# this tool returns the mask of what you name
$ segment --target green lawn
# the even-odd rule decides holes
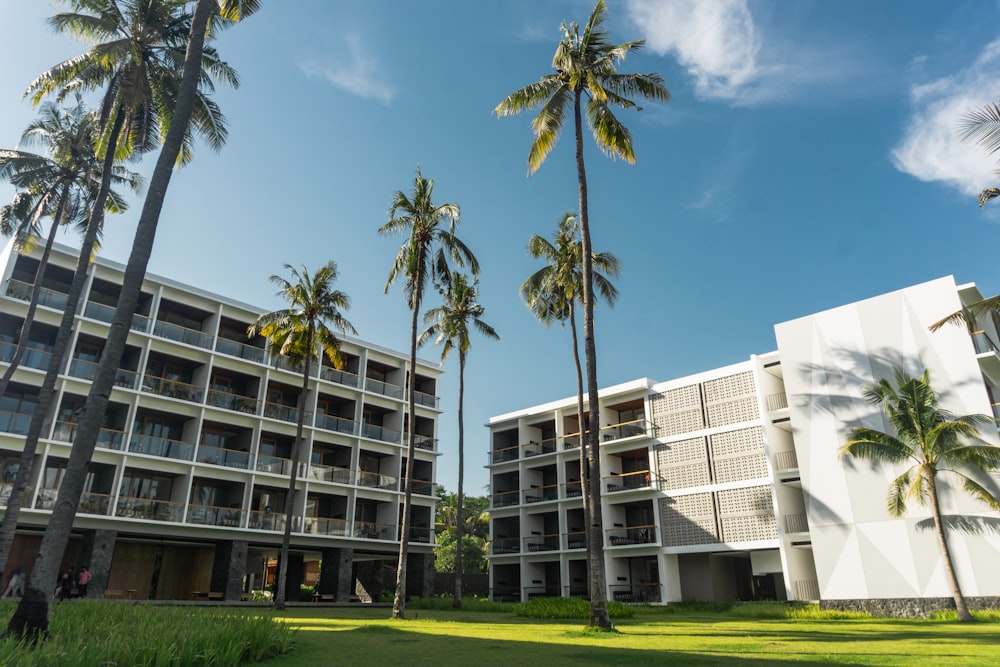
[[[427,666],[458,665],[477,667],[523,665],[550,667],[558,665],[726,665],[732,667],[757,666],[791,663],[798,665],[1000,665],[1000,621],[960,624],[954,621],[863,619],[764,620],[735,618],[724,613],[643,611],[631,619],[618,622],[619,636],[582,632],[582,622],[524,619],[511,614],[421,610],[409,610],[407,621],[388,620],[389,609],[354,608],[290,609],[281,617],[299,629],[293,653],[266,662],[269,667],[310,666],[320,664],[376,666],[385,665]]]

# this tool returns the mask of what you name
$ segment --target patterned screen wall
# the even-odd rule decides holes
[[[696,384],[671,390],[650,396],[650,403],[651,417],[657,429],[657,433],[662,437],[699,430],[705,427],[703,412],[701,402],[700,386]]]
[[[759,407],[753,375],[751,371],[745,372],[707,381],[703,385],[709,426],[716,427],[759,419]]]
[[[722,539],[726,542],[738,542],[776,539],[777,533],[770,486],[761,486],[718,491],[716,494],[718,505]]]
[[[759,426],[715,434],[710,437],[711,455],[715,482],[722,483],[767,478],[769,474],[764,446],[763,430]]]
[[[663,546],[682,546],[719,543],[719,537],[712,494],[708,492],[670,498],[660,498],[659,505],[661,522],[662,542]]]
[[[705,437],[698,437],[654,446],[657,474],[661,489],[680,489],[709,484],[711,480],[707,446]]]

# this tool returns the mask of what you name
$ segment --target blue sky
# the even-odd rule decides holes
[[[615,41],[646,37],[647,49],[624,62],[620,71],[661,72],[674,99],[618,115],[633,132],[638,164],[607,160],[586,140],[594,248],[614,252],[623,263],[618,306],[598,310],[599,377],[603,386],[647,376],[661,381],[735,362],[775,348],[773,324],[944,275],[978,284],[985,294],[1000,291],[995,255],[1000,208],[979,210],[974,194],[995,182],[995,159],[958,140],[954,127],[963,113],[996,100],[1000,89],[999,4],[974,1],[943,2],[611,0],[609,28]],[[215,96],[229,120],[230,140],[220,154],[200,145],[192,165],[173,176],[149,270],[266,308],[279,306],[267,277],[289,263],[313,268],[333,258],[353,305],[347,315],[365,340],[405,351],[410,317],[398,286],[383,294],[388,267],[403,239],[378,237],[393,191],[410,189],[417,165],[436,182],[435,199],[461,204],[460,234],[482,261],[481,300],[503,341],[476,340],[466,369],[467,491],[477,493],[487,485],[485,421],[495,415],[570,395],[576,390],[566,330],[539,326],[518,299],[517,287],[538,265],[524,251],[531,233],[551,234],[562,211],[575,209],[577,196],[571,133],[566,133],[539,172],[527,177],[530,116],[497,119],[491,111],[505,95],[548,72],[561,21],[584,21],[594,5],[588,0],[399,3],[387,1],[269,0],[259,14],[221,34],[215,46],[243,78],[239,91],[220,89]],[[85,47],[51,32],[43,21],[54,11],[47,3],[0,0],[0,147],[13,147],[35,112],[20,94],[37,74]],[[440,483],[455,488],[457,366],[449,359],[442,388]],[[104,257],[125,262],[139,208],[107,222]],[[0,199],[8,202],[13,190],[1,184]]]

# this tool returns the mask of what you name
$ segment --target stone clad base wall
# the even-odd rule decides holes
[[[823,610],[852,611],[868,613],[877,617],[912,618],[924,618],[940,610],[955,610],[954,599],[950,598],[921,598],[820,600],[820,607]],[[966,602],[970,610],[1000,609],[1000,597],[967,597]]]

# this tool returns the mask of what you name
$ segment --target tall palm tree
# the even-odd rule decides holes
[[[851,456],[887,464],[913,464],[890,483],[886,507],[891,515],[899,517],[906,513],[908,499],[930,508],[948,582],[951,588],[960,621],[972,620],[956,575],[941,516],[937,486],[937,474],[946,472],[959,478],[966,493],[995,509],[1000,509],[1000,502],[971,475],[1000,470],[1000,448],[978,440],[977,425],[992,424],[994,420],[986,415],[954,416],[940,406],[938,396],[930,384],[929,373],[925,370],[920,378],[909,377],[901,368],[894,370],[895,385],[885,378],[865,390],[864,395],[869,402],[881,406],[894,434],[863,427],[853,428],[848,440],[839,450],[841,456]]]
[[[429,280],[437,284],[444,284],[450,277],[450,262],[462,268],[468,263],[473,275],[478,275],[479,265],[472,252],[455,234],[460,215],[460,207],[456,203],[433,204],[434,179],[425,179],[418,167],[411,196],[397,190],[392,197],[389,212],[389,220],[377,230],[380,235],[406,233],[406,239],[393,261],[384,289],[385,293],[398,278],[402,277],[404,297],[412,313],[411,320],[410,353],[407,387],[407,464],[403,479],[404,495],[400,533],[400,546],[392,618],[403,618],[405,614],[406,574],[409,530],[411,515],[412,477],[415,455],[415,381],[418,326],[424,291]]]
[[[484,336],[493,340],[499,340],[499,336],[492,326],[481,319],[486,309],[478,302],[477,280],[470,281],[464,273],[454,271],[447,283],[443,305],[429,310],[424,314],[424,323],[429,325],[419,337],[418,346],[431,339],[442,346],[441,360],[444,361],[452,350],[457,350],[459,363],[458,422],[458,470],[457,515],[455,523],[456,555],[453,607],[462,608],[462,544],[464,521],[463,512],[464,484],[464,373],[467,355],[471,347],[470,324]]]
[[[95,446],[125,343],[152,247],[159,216],[173,169],[189,139],[190,122],[214,107],[199,88],[210,85],[209,75],[225,72],[231,73],[230,82],[236,84],[235,73],[218,60],[206,67],[204,54],[212,55],[215,51],[204,49],[204,43],[209,25],[216,18],[235,21],[256,11],[260,3],[255,0],[197,0],[192,17],[182,23],[190,28],[183,54],[181,74],[168,107],[169,121],[161,150],[155,165],[124,275],[120,298],[112,321],[108,338],[87,399],[53,511],[23,596],[7,627],[7,634],[20,637],[34,637],[48,632],[52,595],[52,585],[68,541],[89,462]],[[113,50],[122,59],[100,56],[106,50],[97,46],[76,61],[94,57],[93,68],[107,72],[111,88],[123,94],[111,96],[122,103],[116,104],[112,129],[105,149],[102,191],[106,197],[108,174],[114,159],[114,141],[124,124],[126,82],[112,77],[108,63],[119,64],[134,55],[142,64],[152,60],[147,48],[135,54],[132,49]],[[117,3],[112,0],[74,0],[74,7],[103,6],[117,9],[119,4],[138,7],[142,0]],[[107,34],[106,30],[96,31],[103,19],[113,20],[116,14],[110,11],[90,20],[80,19],[81,26],[91,25],[91,30],[81,34]],[[82,252],[69,296],[79,296],[87,261]],[[82,86],[87,79],[82,72],[79,77],[67,76],[65,85]],[[145,0],[150,5],[166,5],[178,11],[184,8],[166,0]],[[158,12],[154,17],[173,25],[173,14]],[[60,331],[69,323],[73,312],[67,305]],[[161,34],[156,23],[141,34]],[[99,193],[94,206],[97,211],[103,209],[104,201]],[[87,237],[95,233],[92,215]],[[176,70],[164,70],[162,74],[175,74]],[[137,96],[147,89],[132,90]],[[124,22],[126,16],[119,12],[117,16]]]
[[[958,127],[961,138],[966,141],[972,141],[984,149],[988,154],[992,154],[1000,150],[1000,104],[993,103],[967,113],[960,119]],[[983,206],[989,201],[1000,196],[1000,188],[990,187],[983,190],[978,196],[979,206]]]
[[[292,464],[285,507],[285,524],[280,556],[277,589],[274,602],[277,609],[285,609],[287,564],[296,495],[297,474],[303,450],[303,429],[313,358],[325,356],[338,368],[344,366],[340,354],[340,341],[330,326],[342,333],[356,334],[356,330],[342,315],[340,311],[349,309],[350,301],[346,293],[332,288],[337,276],[336,262],[330,261],[311,275],[304,266],[301,272],[286,264],[292,281],[273,274],[269,280],[280,287],[277,293],[289,303],[288,308],[262,314],[247,330],[248,337],[263,336],[269,341],[272,352],[301,361],[303,378],[296,420],[296,436],[291,455]]]
[[[96,116],[85,108],[78,95],[76,104],[64,110],[49,102],[41,106],[39,117],[22,134],[22,144],[43,144],[46,149],[46,156],[18,150],[0,152],[0,175],[6,176],[20,189],[12,203],[0,209],[0,233],[14,236],[16,247],[29,248],[41,234],[40,219],[44,216],[52,217],[52,221],[31,288],[28,306],[14,353],[0,381],[0,396],[4,395],[29,341],[42,288],[42,280],[58,228],[71,224],[84,227],[90,216],[90,207],[100,187],[102,162],[94,150],[98,127]],[[32,473],[38,438],[37,432],[33,437],[27,437],[0,528],[0,577],[4,572],[13,542],[25,490]],[[134,190],[139,189],[142,179],[116,164],[111,181],[128,185]],[[109,191],[105,206],[106,211],[121,212],[128,207],[119,193]],[[50,385],[45,394],[51,396],[55,378],[54,373],[42,387]],[[39,416],[46,410],[38,409]]]
[[[585,536],[590,534],[590,503],[584,490],[588,488],[587,459],[589,449],[583,433],[585,424],[584,393],[576,321],[576,303],[582,300],[583,288],[582,265],[582,248],[578,238],[579,226],[576,216],[567,211],[559,221],[553,241],[534,234],[529,241],[528,252],[531,257],[545,259],[547,264],[529,277],[521,286],[520,293],[528,307],[545,326],[569,320],[577,385],[577,409],[580,432],[579,455],[581,494],[585,518]],[[618,296],[617,289],[608,278],[620,275],[620,263],[612,253],[593,253],[592,260],[594,285],[598,295],[613,306]]]
[[[596,348],[593,323],[594,289],[587,181],[583,152],[582,98],[587,97],[587,120],[598,147],[606,154],[633,163],[635,159],[630,131],[613,115],[612,106],[641,109],[632,98],[667,101],[670,95],[660,74],[624,74],[617,71],[617,63],[643,46],[645,40],[636,40],[614,45],[603,26],[608,12],[604,0],[598,0],[582,32],[576,23],[562,25],[562,35],[551,64],[556,71],[510,94],[494,109],[498,116],[502,117],[541,107],[532,124],[535,139],[529,151],[528,164],[531,174],[539,168],[552,149],[562,129],[568,107],[572,107],[575,135],[575,153],[578,181],[580,226],[583,260],[584,345],[587,370],[587,384],[591,409],[587,434],[591,480],[587,491],[592,508],[591,539],[588,543],[591,607],[589,626],[611,630],[612,626],[607,610],[605,575],[603,556],[603,526],[600,504],[599,414]]]

